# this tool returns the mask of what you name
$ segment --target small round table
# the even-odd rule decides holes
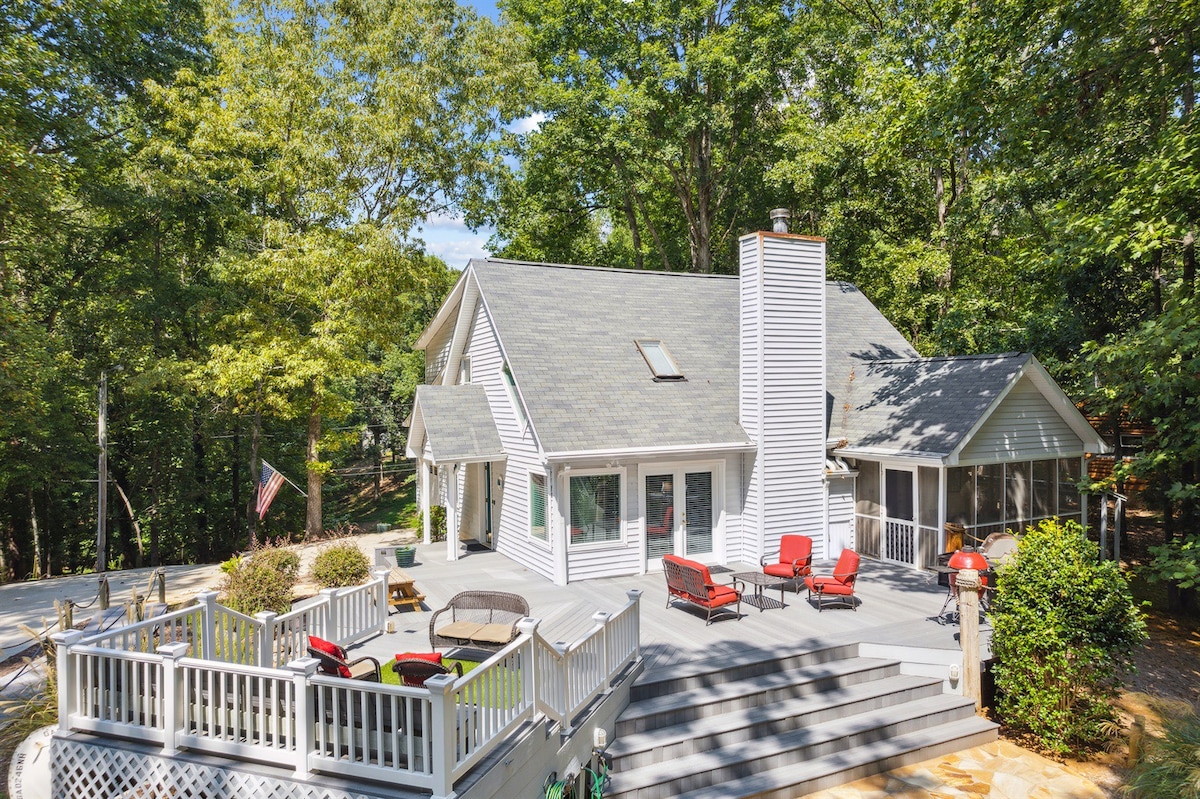
[[[785,578],[781,578],[761,572],[741,572],[732,574],[733,579],[754,585],[753,599],[746,596],[742,597],[747,603],[759,608],[760,612],[768,608],[786,608],[784,601],[784,583],[789,581]],[[764,596],[763,587],[778,585],[780,590],[780,599],[777,605],[774,600]]]

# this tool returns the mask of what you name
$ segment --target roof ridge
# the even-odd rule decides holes
[[[1014,351],[1013,352],[999,353],[957,355],[922,356],[911,358],[879,359],[869,361],[869,363],[880,364],[891,364],[924,362],[947,361],[994,360],[1027,357],[1029,353]]]
[[[705,274],[701,273],[629,268],[545,262],[528,261],[513,259],[488,257],[471,259],[471,264],[478,262],[549,268],[568,269],[572,270],[645,275],[656,275],[680,277],[703,278],[737,279],[738,275],[731,275],[711,273]]]

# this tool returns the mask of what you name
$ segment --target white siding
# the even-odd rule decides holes
[[[1028,377],[1023,377],[1013,388],[975,434],[959,456],[960,463],[989,462],[1075,456],[1083,454],[1085,445]]]
[[[424,383],[432,383],[446,363],[449,355],[453,339],[454,327],[454,319],[457,314],[453,314],[425,349],[425,357],[426,361]]]
[[[759,233],[742,238],[742,421],[747,433],[758,443],[758,453],[748,478],[743,559],[753,561],[765,552],[777,551],[779,537],[788,533],[802,533],[824,542],[825,490],[823,479],[825,456],[825,243],[802,237]]]
[[[554,580],[554,562],[549,543],[529,538],[529,474],[531,470],[546,473],[531,431],[527,426],[523,429],[509,396],[502,371],[503,360],[496,332],[481,302],[477,307],[471,335],[464,351],[471,359],[471,382],[484,385],[507,460],[503,490],[493,516],[494,532],[493,548],[548,579]]]

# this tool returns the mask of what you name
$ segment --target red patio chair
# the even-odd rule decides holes
[[[812,546],[812,538],[802,535],[783,535],[780,540],[780,549],[776,562],[768,562],[770,556],[763,556],[760,563],[765,574],[794,582],[798,595],[801,585],[801,578],[811,574]]]
[[[450,668],[443,664],[442,655],[438,653],[401,653],[396,655],[392,668],[397,674],[402,685],[414,687],[423,687],[428,678],[437,675],[454,673],[461,678],[463,672],[461,662],[454,662]]]
[[[323,674],[373,682],[380,682],[380,665],[378,660],[367,655],[351,661],[346,661],[346,653],[343,648],[323,639],[313,636],[308,636],[307,654],[319,661],[318,671]]]
[[[812,594],[817,593],[819,612],[823,610],[825,596],[840,598],[843,603],[848,603],[853,609],[857,610],[857,601],[853,594],[861,556],[849,549],[843,549],[832,575],[826,576],[809,576],[805,578],[805,584],[808,589],[808,599],[811,603]]]

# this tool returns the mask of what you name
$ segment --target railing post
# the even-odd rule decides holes
[[[634,625],[634,660],[640,659],[640,601],[644,591],[637,589],[632,589],[627,591],[627,597],[636,607],[634,615],[636,622]]]
[[[201,636],[202,650],[201,657],[205,660],[216,660],[216,601],[219,593],[211,591],[197,593],[196,600],[202,611],[202,627]]]
[[[456,678],[453,674],[434,675],[425,681],[425,685],[430,694],[432,725],[430,742],[432,750],[432,799],[450,799],[456,795],[453,790],[453,773],[457,757],[457,732],[456,717],[457,705],[453,691]]]
[[[160,646],[156,651],[162,656],[163,674],[163,728],[164,734],[163,755],[172,755],[177,752],[176,733],[181,727],[182,704],[184,698],[181,683],[183,671],[178,665],[178,660],[186,655],[190,645],[182,642]]]
[[[277,614],[269,611],[261,611],[254,615],[259,624],[256,659],[256,665],[260,667],[276,668],[275,643],[275,627]]]
[[[609,625],[611,618],[611,614],[601,611],[597,611],[592,615],[593,622],[599,626],[601,633],[601,657],[599,678],[606,683],[611,672],[611,659],[609,633]]]
[[[965,697],[973,699],[977,713],[982,706],[980,650],[979,646],[979,594],[981,583],[978,571],[973,569],[963,569],[957,572],[956,579],[959,606],[960,638],[963,657],[963,693]]]
[[[337,605],[336,599],[339,591],[335,588],[327,588],[320,591],[320,596],[324,606],[321,614],[322,624],[322,631],[320,636],[340,645],[337,634],[338,630]]]
[[[526,649],[527,657],[521,667],[520,671],[522,675],[523,695],[531,704],[536,715],[538,703],[538,693],[541,689],[542,683],[537,671],[537,665],[538,661],[535,636],[540,620],[535,618],[526,617],[517,622],[517,629],[520,635],[525,636],[528,640]]]
[[[390,575],[390,570],[383,568],[372,569],[371,575],[379,581],[377,600],[378,631],[382,633],[386,632],[386,626],[389,613],[389,601],[388,582]]]
[[[317,672],[319,661],[313,658],[303,658],[288,662],[286,669],[291,672],[294,689],[293,717],[296,753],[295,768],[296,777],[301,780],[308,779],[311,775],[309,768],[309,756],[314,747],[313,735],[315,714],[317,709],[313,704],[308,680]]]
[[[564,734],[569,734],[570,730],[568,725],[570,720],[568,713],[570,705],[571,692],[569,667],[566,655],[570,646],[563,642],[556,642],[550,645],[559,656],[556,660],[558,673],[555,681],[559,687],[558,694],[554,700],[553,706],[558,720],[562,726]]]
[[[84,632],[76,630],[66,630],[52,635],[51,639],[56,645],[58,709],[59,731],[70,732],[70,718],[76,711],[76,699],[78,695],[78,683],[81,678],[74,667],[75,662],[70,653],[70,647],[84,637]]]

